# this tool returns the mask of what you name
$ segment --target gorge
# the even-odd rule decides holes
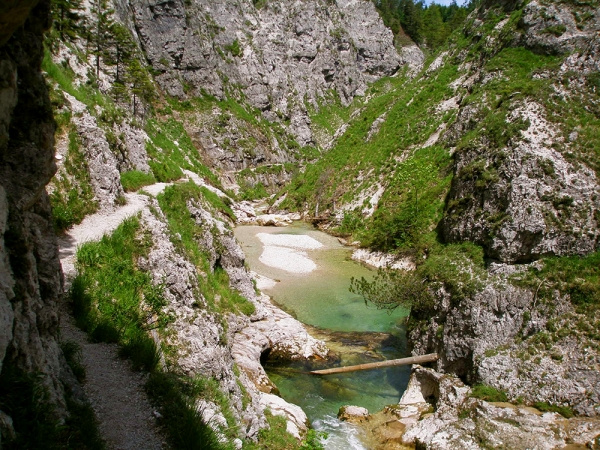
[[[0,444],[8,448],[337,448],[335,431],[326,439],[309,427],[322,428],[323,412],[311,413],[311,393],[356,389],[372,397],[371,385],[384,391],[382,403],[341,422],[334,418],[337,399],[325,415],[359,448],[596,448],[600,446],[600,256],[600,50],[598,0],[482,0],[463,7],[360,0],[6,0],[0,8]],[[340,364],[349,359],[439,353],[437,363],[350,382],[349,386],[318,386],[294,371]],[[352,246],[355,257],[395,267],[394,282],[377,285],[367,303],[347,290],[350,277],[373,276],[346,258]],[[124,385],[133,386],[144,414],[118,412]],[[114,365],[128,381],[109,393],[97,370]],[[327,311],[320,297],[330,287],[343,299],[336,310]],[[303,279],[280,271],[286,264],[316,280],[313,292]],[[288,401],[300,396],[293,389],[306,393],[303,409]],[[94,367],[92,353],[107,356]],[[390,315],[375,304],[395,309]]]

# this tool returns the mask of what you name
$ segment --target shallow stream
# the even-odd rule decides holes
[[[406,356],[404,322],[407,311],[399,309],[390,314],[367,305],[361,297],[348,291],[351,277],[372,277],[375,272],[350,259],[351,250],[341,245],[336,238],[314,229],[310,225],[298,222],[289,227],[281,228],[253,226],[240,226],[235,229],[235,234],[242,246],[251,270],[276,282],[259,286],[277,304],[306,325],[313,336],[325,340],[341,360],[334,365],[351,365]],[[397,403],[407,384],[410,373],[410,366],[370,370],[322,377],[306,374],[313,366],[287,364],[283,366],[266,361],[265,367],[270,378],[278,387],[283,398],[302,407],[315,429],[327,432],[329,436],[325,443],[327,449],[362,449],[367,447],[361,440],[359,429],[336,418],[340,406],[353,405],[365,407],[372,413],[382,409],[385,405]]]

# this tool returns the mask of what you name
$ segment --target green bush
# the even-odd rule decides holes
[[[493,387],[485,385],[479,384],[474,386],[473,387],[470,396],[476,398],[486,401],[491,402],[507,402],[508,400],[506,393]]]
[[[350,291],[364,297],[366,303],[372,303],[379,309],[393,310],[400,306],[408,309],[414,304],[420,305],[433,303],[433,298],[429,292],[425,287],[421,278],[412,271],[379,269],[376,276],[370,282],[363,277],[359,280],[351,277]]]
[[[225,50],[231,53],[233,57],[238,57],[242,55],[243,54],[243,50],[242,50],[238,39],[237,39],[232,42],[232,44],[225,46]]]
[[[265,449],[274,450],[291,450],[295,449],[306,450],[323,450],[324,448],[321,439],[327,436],[323,433],[316,432],[313,430],[309,430],[308,434],[303,442],[299,443],[292,435],[287,432],[287,422],[284,416],[274,415],[268,410],[264,410],[269,426],[268,428],[261,429],[258,434],[258,441],[255,443],[249,443],[243,447],[252,450],[261,450]]]
[[[156,180],[153,174],[149,174],[136,170],[132,170],[127,172],[121,173],[120,177],[123,188],[126,192],[136,191],[145,186],[150,185],[156,182]]]
[[[574,413],[570,407],[564,406],[560,406],[548,403],[549,402],[535,402],[533,406],[537,409],[543,412],[554,412],[558,413],[564,417],[568,419],[574,417]]]
[[[131,360],[134,370],[144,370],[150,372],[154,370],[158,365],[160,358],[157,347],[153,339],[144,332],[137,332],[136,334],[125,341],[119,350],[119,354],[121,357],[128,358]]]

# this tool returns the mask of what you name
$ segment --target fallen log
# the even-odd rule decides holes
[[[423,363],[436,361],[439,358],[437,353],[430,354],[385,361],[370,363],[334,368],[311,371],[310,373],[316,375],[324,375],[342,373],[386,367]]]

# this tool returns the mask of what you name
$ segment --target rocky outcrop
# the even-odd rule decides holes
[[[565,54],[578,51],[589,53],[595,48],[596,54],[600,47],[600,39],[598,39],[597,31],[600,27],[600,17],[596,14],[597,10],[592,4],[581,3],[565,6],[554,3],[547,3],[535,0],[524,6],[521,22],[524,31],[520,43],[539,52],[554,54]]]
[[[457,375],[471,384],[482,383],[506,392],[510,401],[541,402],[569,406],[578,414],[592,416],[600,415],[600,373],[597,369],[600,357],[593,340],[586,336],[581,324],[590,320],[575,312],[567,297],[562,297],[556,291],[552,298],[539,299],[537,291],[516,287],[506,280],[510,277],[517,277],[525,269],[502,265],[493,265],[485,286],[480,292],[459,300],[441,288],[436,293],[436,302],[430,319],[414,326],[409,334],[409,340],[413,346],[413,354],[439,353],[440,357],[436,364],[437,370]]]
[[[225,3],[214,0],[197,0],[186,2],[176,0],[171,2],[132,2],[133,17],[140,41],[153,68],[161,73],[156,80],[169,95],[183,98],[190,94],[197,95],[203,91],[220,98],[230,95],[239,96],[230,87],[238,85],[244,98],[271,120],[277,120],[279,115],[289,122],[289,128],[300,145],[311,144],[312,138],[306,105],[316,106],[329,90],[335,90],[344,104],[365,91],[368,82],[384,75],[394,74],[401,61],[395,50],[392,33],[384,26],[371,2],[353,0],[294,2],[285,5],[279,2],[265,2],[260,10],[250,2]]]
[[[567,161],[561,152],[567,152],[574,143],[564,142],[555,126],[548,121],[541,106],[531,101],[515,107],[507,119],[511,123],[527,124],[503,150],[484,151],[478,147],[456,153],[455,176],[449,198],[449,206],[442,225],[444,236],[448,242],[471,241],[483,245],[489,257],[510,263],[531,261],[547,255],[588,254],[599,246],[600,228],[596,218],[600,210],[600,185],[595,173],[589,168]],[[560,142],[561,153],[551,147]]]
[[[58,303],[61,293],[62,283],[57,244],[52,224],[50,207],[45,187],[56,170],[54,162],[54,123],[47,88],[39,68],[43,56],[42,35],[49,25],[49,1],[5,1],[0,8],[0,139],[0,369],[10,365],[28,373],[37,373],[48,394],[48,400],[58,416],[64,419],[67,413],[63,383],[67,370],[58,341]]]
[[[351,257],[352,259],[363,263],[375,268],[388,268],[398,270],[415,270],[415,263],[409,258],[399,258],[395,255],[382,252],[372,251],[362,248],[354,250]]]
[[[388,413],[395,418],[405,428],[400,433],[402,443],[434,449],[446,449],[450,448],[473,449],[488,447],[508,446],[515,449],[537,448],[542,449],[560,448],[569,444],[592,447],[597,444],[600,434],[600,422],[596,419],[573,419],[567,420],[556,413],[543,413],[531,407],[486,401],[471,397],[471,389],[455,378],[416,366],[413,370],[409,384],[399,404],[388,409]]]
[[[162,335],[165,343],[173,349],[174,354],[167,362],[191,377],[199,374],[219,380],[220,389],[227,393],[238,420],[242,423],[245,437],[255,438],[260,428],[266,427],[263,410],[268,407],[273,414],[284,415],[288,421],[288,430],[299,438],[306,432],[308,421],[301,409],[272,394],[276,389],[267,376],[261,364],[261,358],[266,354],[283,359],[327,358],[328,350],[322,342],[311,337],[300,323],[270,303],[269,299],[255,290],[250,274],[244,265],[244,255],[227,224],[205,209],[201,204],[194,202],[188,204],[189,213],[204,232],[197,237],[199,246],[207,253],[210,270],[221,269],[226,271],[232,287],[255,305],[255,313],[250,317],[228,313],[225,317],[211,310],[198,285],[197,268],[178,253],[169,236],[168,227],[157,203],[153,201],[152,212],[148,209],[142,210],[142,223],[153,244],[148,256],[140,260],[140,268],[151,273],[155,285],[161,288],[167,301],[166,314],[173,319]],[[246,403],[245,396],[249,396],[250,401]]]
[[[453,87],[482,94],[483,98],[467,102],[457,96],[458,118],[444,134],[445,142],[452,147],[456,146],[454,176],[441,229],[446,242],[472,241],[484,246],[488,257],[508,263],[529,262],[548,255],[583,255],[597,250],[600,245],[600,186],[596,158],[585,153],[585,145],[579,135],[581,128],[587,121],[575,108],[566,112],[556,110],[555,105],[541,94],[536,98],[530,95],[524,96],[517,88],[493,107],[489,100],[499,93],[489,86],[508,73],[499,72],[472,61],[464,61],[461,66],[469,72],[454,82]],[[523,10],[518,26],[512,28],[508,15],[489,32],[481,44],[487,54],[493,55],[516,46],[521,46],[536,53],[559,55],[563,59],[560,68],[543,67],[530,75],[535,80],[546,80],[537,87],[540,92],[547,87],[567,103],[573,102],[585,110],[596,109],[595,86],[589,77],[600,68],[600,41],[597,36],[600,20],[591,5],[532,1],[525,6],[520,2],[486,3],[472,15],[473,22],[465,27],[465,34],[478,40],[483,38],[483,24],[488,14],[502,6],[505,11]],[[476,128],[477,132],[468,142],[460,139]],[[573,116],[574,122],[564,122],[564,115]],[[459,61],[465,56],[457,53]]]
[[[350,405],[346,406],[342,406],[339,410],[337,415],[340,420],[344,421],[357,422],[359,423],[367,419],[369,415],[369,412],[366,408]]]
[[[81,147],[84,152],[91,183],[95,197],[103,208],[114,206],[118,198],[124,196],[117,167],[117,161],[109,146],[105,131],[98,126],[97,119],[89,113],[83,104],[65,93],[70,102],[72,111],[76,114],[73,121],[81,142]]]

